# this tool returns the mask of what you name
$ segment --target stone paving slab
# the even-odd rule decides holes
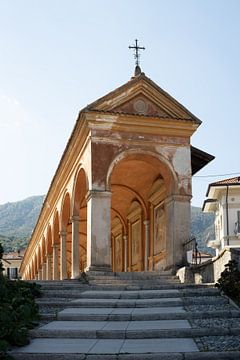
[[[186,313],[185,309],[182,307],[175,306],[177,307],[171,307],[168,306],[164,307],[159,307],[141,308],[134,308],[132,313],[133,315],[146,314],[157,314],[161,313],[165,314],[172,313]]]
[[[145,339],[137,340],[133,339],[129,340],[125,340],[125,341],[121,349],[120,353],[147,353],[152,352],[150,353],[161,352],[190,352],[194,351],[198,352],[199,351],[193,339],[173,339]]]
[[[130,321],[127,329],[130,330],[143,330],[144,328],[144,331],[158,329],[176,329],[191,328],[191,326],[187,320],[156,320],[152,321]],[[104,330],[106,329],[105,327]]]
[[[165,290],[161,289],[163,290],[133,290],[119,291],[113,290],[105,291],[107,290],[102,291],[92,290],[84,291],[79,294],[79,297],[83,298],[98,299],[137,299],[139,298],[144,299],[157,298],[166,297],[170,297],[174,296],[179,297],[180,291],[175,289],[169,289]]]
[[[145,320],[148,318],[151,320],[155,320],[166,319],[168,316],[172,319],[184,319],[187,314],[183,307],[179,307],[159,307],[131,308],[133,307],[126,308],[122,307],[116,308],[110,308],[106,307],[100,308],[85,308],[83,307],[67,308],[59,312],[57,316],[58,320],[80,320],[84,321],[89,320],[101,320],[99,321],[108,320],[113,320],[117,321],[126,320]]]
[[[183,301],[179,298],[170,298],[148,299],[97,299],[85,298],[81,298],[79,299],[71,300],[69,305],[73,304],[74,306],[89,307],[139,307],[168,306],[166,307],[173,306],[177,306],[182,305]]]
[[[94,339],[80,339],[60,338],[62,339],[56,338],[39,338],[31,340],[30,344],[17,349],[13,352],[28,353],[81,353],[88,353],[93,346],[95,345],[98,340]]]
[[[139,353],[143,354],[152,353],[159,353],[166,352],[170,353],[177,352],[197,352],[199,351],[193,339],[139,339],[102,339],[98,340],[94,339],[66,339],[50,338],[48,339],[33,339],[29,345],[20,348],[16,351],[15,349],[13,353],[20,353],[59,354],[84,354],[122,354],[126,353],[135,354]]]
[[[57,330],[61,331],[82,330],[90,330],[88,331],[95,330],[100,330],[104,328],[106,326],[107,322],[103,321],[53,321],[49,323],[40,327],[39,330]]]
[[[148,353],[140,354],[141,353],[135,354],[78,354],[74,353],[68,354],[52,354],[44,353],[46,354],[20,353],[15,353],[13,357],[17,360],[240,360],[240,352],[238,351],[236,352],[217,352],[203,353],[199,352],[177,353],[166,353],[162,352],[160,353],[146,354]]]
[[[90,331],[92,330],[96,331],[101,330],[137,330],[141,331],[152,330],[159,329],[157,330],[168,329],[175,329],[192,328],[187,320],[156,320],[154,321],[53,321],[47,324],[40,327],[39,330],[54,330],[63,331],[86,330]]]

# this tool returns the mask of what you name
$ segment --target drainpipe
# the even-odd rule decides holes
[[[226,219],[227,225],[226,223],[227,227],[227,244],[229,247],[229,214],[228,201],[228,197],[229,187],[227,184],[226,197]]]

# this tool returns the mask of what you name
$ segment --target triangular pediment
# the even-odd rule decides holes
[[[164,118],[189,120],[201,125],[201,121],[183,106],[151,80],[142,73],[138,76],[137,76],[122,86],[89,105],[85,110],[128,114]]]
[[[171,117],[171,113],[169,113],[165,110],[161,108],[147,97],[144,95],[140,93],[131,99],[126,101],[125,103],[119,105],[112,109],[112,112],[117,112],[129,114],[143,115],[147,116],[160,117]]]

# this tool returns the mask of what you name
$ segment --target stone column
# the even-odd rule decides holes
[[[166,230],[166,268],[175,270],[184,264],[186,256],[186,252],[183,245],[189,238],[190,234],[190,219],[191,215],[190,210],[190,204],[191,196],[185,195],[174,195],[169,197],[165,200],[166,220],[167,227]]]
[[[29,279],[27,280],[32,280],[32,276],[33,278],[32,273],[32,267],[30,264],[29,269]]]
[[[71,267],[71,278],[73,279],[78,277],[79,275],[79,230],[79,216],[73,216],[72,219],[72,240]]]
[[[39,269],[38,272],[38,280],[42,280],[42,269]]]
[[[59,232],[60,238],[60,279],[63,280],[68,278],[67,273],[67,255],[66,238],[67,236],[66,231],[61,231]]]
[[[53,247],[53,280],[59,280],[60,276],[59,275],[58,258],[59,246],[58,244],[55,244],[51,247]]]
[[[127,266],[128,252],[128,248],[127,244],[128,246],[127,242],[128,238],[127,235],[123,235],[124,245],[124,271],[127,272]]]
[[[86,198],[87,202],[87,270],[94,270],[111,271],[110,241],[111,227],[111,193],[104,191],[93,191],[93,190],[88,193]]]
[[[43,262],[42,267],[42,280],[46,280],[47,279],[46,274],[46,262]]]
[[[149,249],[149,220],[146,220],[142,223],[144,224],[145,236],[145,252],[144,256],[145,262],[145,271],[148,271],[148,265]]]
[[[47,256],[46,263],[46,280],[52,280],[52,255],[48,254]]]

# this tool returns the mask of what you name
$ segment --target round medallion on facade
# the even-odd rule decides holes
[[[142,114],[146,114],[148,109],[148,107],[147,103],[143,100],[139,99],[140,100],[136,100],[133,105],[135,111],[137,111],[137,113]]]

